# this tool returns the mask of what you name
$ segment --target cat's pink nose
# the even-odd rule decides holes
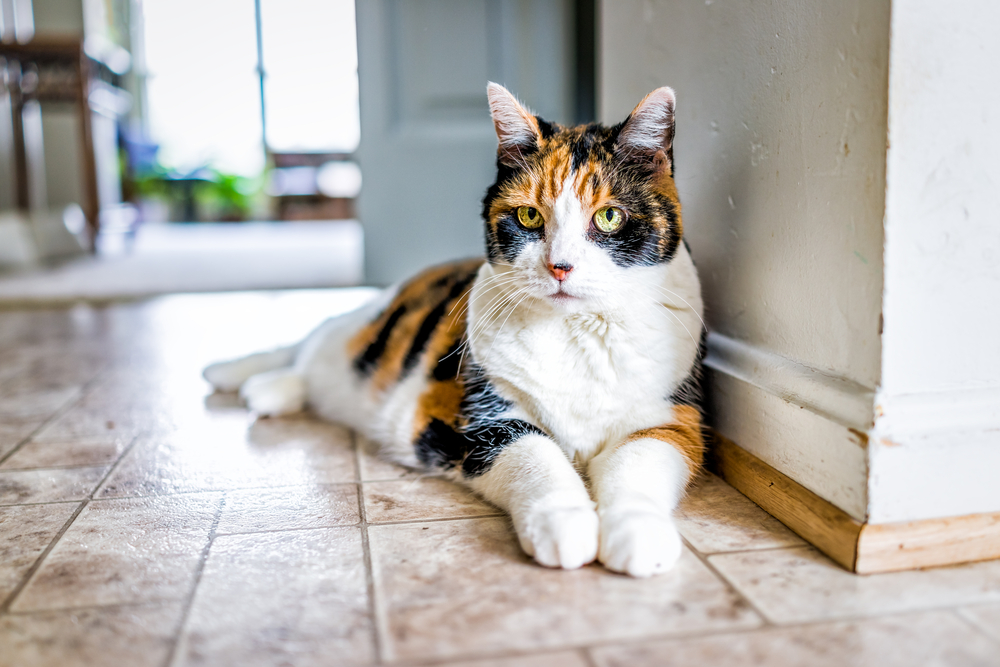
[[[557,280],[561,282],[565,280],[574,267],[571,264],[564,262],[553,264],[548,264],[548,270]]]

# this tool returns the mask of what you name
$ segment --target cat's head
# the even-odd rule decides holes
[[[658,88],[645,97],[623,122],[610,128],[595,124],[566,128],[533,115],[504,87],[491,82],[488,87],[489,104],[498,137],[497,180],[488,190],[483,203],[488,260],[526,294],[561,308],[576,309],[584,304],[615,300],[620,294],[650,280],[650,273],[671,262],[682,239],[681,210],[673,177],[674,93],[670,88]]]

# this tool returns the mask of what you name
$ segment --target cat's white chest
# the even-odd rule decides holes
[[[658,322],[635,317],[624,320],[588,313],[563,317],[535,318],[528,316],[518,318],[486,338],[494,341],[477,356],[500,391],[546,428],[567,451],[570,456],[591,454],[607,442],[620,439],[632,431],[661,423],[670,418],[671,408],[667,399],[683,372]]]

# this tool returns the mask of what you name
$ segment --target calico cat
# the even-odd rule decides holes
[[[498,138],[497,177],[483,200],[487,257],[432,268],[354,312],[327,321],[296,346],[208,366],[204,377],[219,390],[239,390],[251,409],[261,415],[278,415],[310,408],[324,418],[349,425],[379,445],[381,455],[402,465],[445,473],[510,513],[522,548],[544,566],[577,568],[596,559],[609,569],[641,577],[669,570],[682,552],[672,513],[704,455],[699,401],[703,327],[699,280],[682,235],[681,210],[673,177],[674,92],[666,87],[651,92],[620,125],[564,127],[533,115],[503,87],[490,82],[487,95]]]

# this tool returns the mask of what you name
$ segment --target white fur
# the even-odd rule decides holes
[[[510,148],[521,145],[528,145],[535,141],[535,130],[529,119],[531,114],[506,88],[493,82],[489,82],[487,88],[488,101],[500,144],[505,148]]]
[[[601,524],[600,560],[610,569],[639,577],[648,576],[669,570],[680,556],[681,542],[672,518],[672,513],[680,498],[689,474],[686,462],[677,450],[656,439],[642,438],[605,450],[590,461],[589,470],[598,504]]]
[[[306,390],[302,376],[289,368],[281,368],[251,376],[242,386],[239,392],[250,410],[263,417],[285,415],[299,412],[305,408]]]
[[[236,360],[216,363],[210,365],[204,369],[203,376],[214,388],[220,391],[237,391],[245,381],[256,374],[290,365],[294,359],[298,346],[290,346],[271,351],[256,353]]]

